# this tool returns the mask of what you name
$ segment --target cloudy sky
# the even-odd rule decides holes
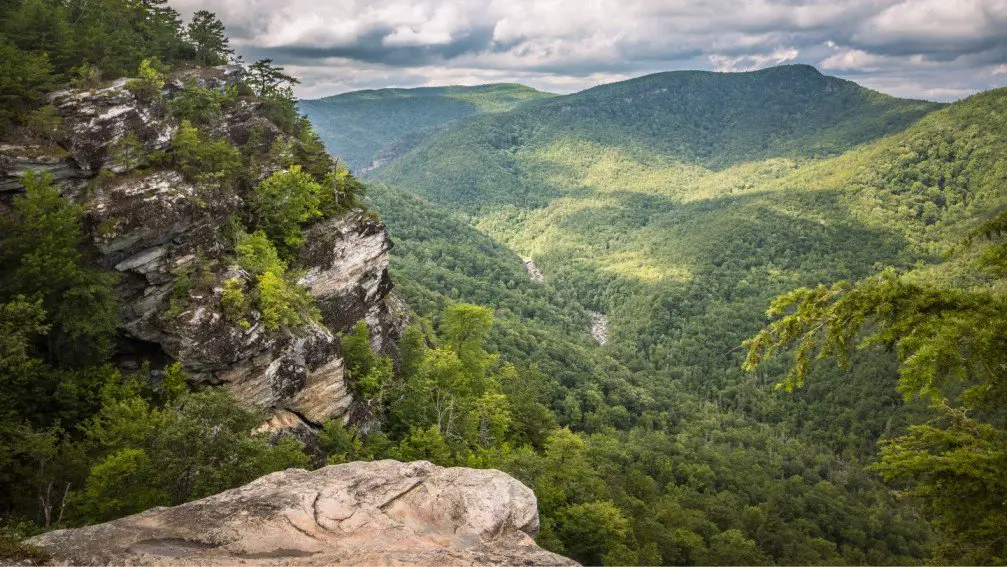
[[[744,71],[784,63],[809,63],[827,72],[894,95],[947,101],[981,90],[1007,85],[1007,0],[230,0],[175,0],[171,3],[186,14],[201,7],[215,11],[228,27],[233,46],[249,60],[270,57],[302,79],[297,94],[306,99],[365,88],[520,82],[548,91],[565,93],[659,71],[689,69]]]

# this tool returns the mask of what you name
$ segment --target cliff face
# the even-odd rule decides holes
[[[128,367],[152,352],[178,361],[194,381],[228,387],[240,401],[271,410],[270,427],[287,427],[307,421],[318,425],[331,416],[349,420],[358,409],[346,384],[338,334],[364,318],[371,328],[375,348],[384,351],[393,348],[401,324],[387,306],[391,285],[387,272],[387,252],[392,246],[383,224],[359,209],[306,227],[307,242],[291,267],[304,275],[299,282],[310,288],[322,315],[321,323],[296,330],[268,331],[253,311],[245,329],[223,315],[220,303],[223,282],[230,278],[248,278],[233,261],[233,248],[222,234],[229,220],[249,209],[241,191],[208,199],[201,188],[170,167],[137,169],[126,160],[116,159],[117,146],[130,134],[142,146],[134,152],[169,151],[178,123],[168,118],[163,105],[182,90],[182,77],[166,84],[162,101],[147,103],[139,101],[121,81],[101,90],[57,92],[49,97],[64,122],[58,147],[0,145],[0,204],[21,189],[20,178],[30,169],[49,171],[66,196],[84,206],[92,259],[104,268],[119,272],[120,324],[123,340],[119,361]],[[296,142],[268,118],[259,100],[238,100],[214,124],[214,133],[241,147],[254,135],[267,147],[278,140]],[[194,71],[188,78],[214,90],[226,87],[240,71],[237,67]],[[203,290],[179,291],[178,278],[198,270],[207,271],[212,284]]]
[[[319,565],[576,565],[573,561],[538,548],[531,538],[539,529],[537,503],[532,490],[500,471],[438,467],[426,462],[379,461],[331,466],[311,472],[295,469],[274,473],[240,488],[172,508],[160,508],[99,525],[47,533],[28,541],[50,553],[58,564],[195,565],[220,564]]]

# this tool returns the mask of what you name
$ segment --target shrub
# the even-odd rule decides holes
[[[275,248],[264,232],[258,231],[252,234],[242,234],[238,236],[238,243],[236,247],[239,265],[253,276],[258,276],[266,272],[283,273],[287,270],[286,265],[279,257]]]
[[[156,61],[149,59],[145,59],[141,61],[138,70],[138,78],[130,80],[126,83],[125,87],[141,101],[152,101],[160,98],[161,92],[165,84],[164,75],[158,70]]]
[[[262,314],[263,323],[268,330],[297,327],[318,319],[320,315],[308,290],[296,283],[296,278],[287,273],[287,264],[280,259],[274,246],[261,230],[251,235],[245,234],[239,236],[236,248],[239,265],[257,279],[253,302]]]
[[[232,87],[224,92],[200,86],[195,80],[190,78],[186,80],[183,90],[168,103],[169,112],[176,118],[180,120],[186,120],[198,125],[209,123],[220,117],[222,106],[236,97],[236,89]]]
[[[233,320],[237,320],[241,319],[247,307],[247,303],[244,291],[245,286],[243,278],[235,277],[226,280],[221,296],[221,306],[224,313],[227,317]]]
[[[322,186],[298,166],[291,166],[290,168],[273,174],[255,188],[251,197],[251,206],[261,225],[283,257],[291,257],[294,251],[303,244],[304,240],[301,228],[303,224],[321,216]]]
[[[101,86],[101,70],[87,61],[84,61],[81,65],[71,70],[70,74],[71,78],[71,86],[78,89],[94,89]]]
[[[320,316],[312,298],[306,289],[297,285],[281,275],[273,272],[266,272],[259,277],[258,288],[259,302],[265,327],[270,330],[276,330],[282,328],[294,328],[318,319]]]
[[[55,141],[57,138],[63,126],[63,122],[55,107],[50,104],[38,108],[27,115],[24,124],[24,128],[27,134],[34,138],[49,141]]]
[[[49,554],[38,547],[21,542],[27,538],[37,534],[37,527],[28,521],[18,522],[0,520],[0,563],[7,564],[18,564],[39,565],[47,563],[50,558]]]
[[[368,400],[374,400],[379,398],[384,383],[393,376],[393,368],[391,359],[386,356],[381,356],[374,353],[371,348],[370,334],[366,322],[361,319],[351,332],[340,336],[342,349],[348,376],[352,385],[362,397]]]
[[[183,120],[172,140],[174,162],[177,169],[189,180],[219,189],[228,188],[236,181],[241,165],[241,156],[239,150],[226,139],[207,139],[187,120]]]

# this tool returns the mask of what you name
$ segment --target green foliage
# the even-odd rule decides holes
[[[221,306],[225,314],[230,318],[236,320],[241,320],[248,306],[244,291],[245,291],[245,283],[243,279],[239,277],[226,279],[221,295]]]
[[[322,428],[318,433],[318,446],[327,457],[326,463],[330,465],[362,460],[372,460],[388,456],[388,452],[392,450],[392,444],[383,433],[373,432],[365,436],[359,435],[355,427],[344,427],[339,420],[331,419],[326,421]]]
[[[289,439],[271,440],[253,433],[266,416],[240,406],[222,390],[190,392],[181,364],[145,363],[136,374],[126,376],[108,363],[117,335],[116,277],[93,268],[83,226],[101,235],[114,228],[112,221],[93,226],[83,218],[83,207],[64,198],[48,176],[29,171],[24,177],[25,193],[10,198],[0,217],[0,394],[4,401],[0,416],[0,561],[44,560],[44,555],[17,542],[39,531],[107,520],[158,505],[172,505],[225,490],[279,469],[309,464],[301,446]],[[148,154],[137,132],[127,131],[110,150],[111,166],[93,186],[121,173],[162,166],[176,169],[201,189],[194,201],[209,208],[240,201],[251,189],[245,155],[226,139],[211,135],[224,109],[235,101],[239,90],[213,91],[190,81],[162,107],[160,99],[172,65],[189,62],[216,63],[230,54],[220,22],[209,12],[199,11],[184,35],[179,15],[161,0],[94,0],[82,1],[16,0],[0,4],[0,127],[55,155],[66,156],[52,144],[63,136],[58,110],[43,103],[45,93],[64,81],[77,88],[101,88],[102,78],[138,74],[126,87],[158,113],[166,111],[181,122],[168,152]],[[221,308],[240,326],[257,316],[270,331],[303,325],[319,316],[309,293],[297,281],[264,232],[246,235],[239,219],[227,235],[247,273],[221,281],[221,259],[198,256],[194,265],[178,268],[165,317],[176,316],[189,306],[190,297],[215,293],[219,284]],[[355,204],[360,185],[330,160],[308,124],[297,116],[285,83],[272,80],[264,106],[279,117],[290,142],[290,166],[304,163],[316,208],[333,215]],[[377,434],[358,450],[364,457],[388,449]],[[248,209],[234,213],[245,221],[251,218]]]
[[[87,90],[99,88],[101,84],[101,70],[95,66],[90,64],[85,60],[77,67],[70,70],[70,84],[75,88]]]
[[[56,109],[53,105],[49,104],[40,107],[28,114],[24,121],[23,130],[28,136],[38,140],[54,143],[58,138],[63,127],[63,122]]]
[[[127,85],[141,98],[148,100],[156,99],[163,84],[161,73],[152,62],[159,61],[168,66],[191,61],[213,64],[230,53],[219,22],[210,12],[198,11],[185,33],[178,12],[167,6],[165,0],[126,1],[120,0],[70,0],[63,2],[44,0],[13,0],[0,21],[0,76],[0,124],[4,129],[21,122],[41,101],[41,95],[63,79],[69,79],[77,88],[97,88],[102,78],[127,76],[139,70],[140,78]]]
[[[36,546],[31,545],[21,542],[35,534],[35,526],[28,522],[15,522],[0,520],[0,561],[11,564],[15,564],[27,562],[32,565],[44,565],[52,558],[49,554]]]
[[[166,405],[171,405],[180,401],[188,393],[187,379],[181,368],[180,364],[176,362],[164,368],[163,372],[163,376],[158,387],[158,391],[162,403]]]
[[[503,112],[528,102],[554,96],[519,84],[491,84],[471,87],[430,87],[411,89],[387,89],[358,91],[315,100],[300,100],[297,105],[311,120],[332,152],[358,172],[406,151],[424,139],[438,133],[454,122],[483,112]]]
[[[249,80],[257,96],[268,97],[275,95],[284,95],[292,86],[299,84],[299,80],[284,72],[284,68],[273,64],[273,59],[261,59],[248,67]]]
[[[987,537],[1003,518],[988,504],[1001,496],[991,473],[1001,455],[996,436],[935,434],[908,444],[902,473],[877,467],[901,492],[889,493],[863,465],[877,459],[875,441],[923,435],[907,425],[927,417],[926,403],[899,394],[899,358],[916,367],[902,392],[939,392],[954,407],[967,401],[968,418],[993,427],[1002,419],[1000,382],[989,378],[1003,365],[1000,233],[974,225],[1004,205],[1004,90],[984,93],[923,116],[936,105],[890,99],[797,67],[718,77],[667,75],[606,87],[452,125],[377,170],[377,176],[430,199],[424,202],[390,186],[369,191],[396,241],[391,263],[398,288],[419,315],[433,319],[453,301],[490,305],[498,316],[486,343],[525,378],[538,365],[547,376],[540,404],[588,443],[587,471],[571,489],[557,490],[533,448],[475,450],[465,463],[507,469],[536,490],[543,513],[541,543],[562,552],[567,546],[556,512],[573,504],[610,500],[630,521],[630,538],[609,560],[674,563],[915,563],[937,549],[936,561],[995,562],[999,552]],[[789,395],[774,390],[801,356],[788,352],[742,374],[739,344],[765,324],[763,305],[793,288],[831,306],[830,294],[873,299],[905,323],[878,323],[887,312],[869,311],[863,336],[856,320],[835,312],[836,349],[850,364],[838,369],[810,362],[820,351],[809,351],[805,387]],[[607,314],[612,334],[606,347],[590,347],[586,309]],[[940,260],[966,234],[996,238],[982,248]],[[695,79],[694,98],[640,96]],[[510,405],[540,416],[508,379],[498,379]],[[523,272],[520,259],[507,248],[534,259],[547,281],[536,285]],[[421,428],[434,423],[431,400],[410,410]],[[730,104],[745,113],[726,126],[712,119],[732,114],[719,104],[736,96],[749,97]],[[792,93],[758,85],[785,76],[798,82]],[[947,502],[957,498],[961,506],[926,505],[920,486]],[[458,385],[466,382],[445,356],[438,367]],[[935,467],[948,465],[917,485],[912,467]],[[915,502],[939,530],[935,538],[915,514]],[[975,460],[955,447],[984,448],[988,460]],[[519,421],[512,411],[506,437],[514,443]],[[392,412],[393,439],[409,432]],[[877,274],[878,265],[894,266],[894,283]],[[542,451],[549,438],[521,436]],[[947,419],[930,424],[937,431],[954,431]],[[820,282],[864,281],[835,289]],[[780,109],[804,113],[796,125]],[[410,354],[410,366],[421,376],[419,358]],[[913,340],[891,341],[901,332]]]
[[[81,224],[82,209],[62,197],[49,176],[29,172],[23,180],[26,187],[26,194],[15,198],[13,215],[0,221],[0,233],[3,237],[0,253],[0,298],[22,295],[34,302],[39,302],[47,315],[46,322],[49,328],[45,357],[61,365],[78,366],[104,361],[110,352],[117,319],[113,276],[85,266],[82,255],[78,248],[82,241]]]
[[[741,530],[731,529],[718,534],[711,538],[707,559],[709,563],[719,565],[762,565],[767,564],[766,557],[759,550],[755,541],[745,537]]]
[[[267,473],[292,467],[307,467],[307,458],[290,439],[271,446],[266,439],[251,432],[264,418],[258,412],[241,407],[223,390],[217,389],[193,394],[185,394],[161,407],[153,406],[135,395],[111,395],[86,429],[88,441],[104,455],[90,470],[85,487],[73,495],[74,513],[78,519],[91,522],[102,521],[143,510],[155,505],[176,505],[246,483]]]
[[[400,461],[410,461],[421,460],[428,461],[441,466],[451,466],[455,463],[452,451],[444,436],[435,424],[427,428],[413,427],[408,435],[402,439],[398,446],[391,454]]]
[[[225,34],[225,26],[213,13],[206,10],[198,10],[193,14],[192,19],[186,29],[186,36],[192,44],[195,52],[195,62],[200,65],[215,66],[227,63],[228,57],[233,54],[233,50],[229,48],[229,42]]]
[[[222,106],[233,99],[236,92],[232,89],[222,92],[221,91],[200,86],[194,79],[188,79],[184,84],[182,91],[171,99],[168,104],[169,112],[180,121],[187,121],[196,126],[210,124],[221,115]]]
[[[159,62],[145,59],[140,62],[137,72],[138,78],[131,80],[126,83],[126,88],[142,101],[151,101],[159,99],[161,95],[161,91],[165,84],[165,79],[163,73],[157,68],[160,66]]]
[[[236,247],[239,265],[255,278],[255,290],[249,301],[260,311],[263,323],[268,330],[275,331],[282,329],[294,329],[318,320],[321,316],[308,290],[302,286],[298,285],[295,276],[287,272],[287,264],[280,259],[275,247],[263,231],[258,231],[252,235],[240,234]],[[224,308],[228,309],[228,301],[232,304],[238,299],[234,288],[241,284],[235,283],[227,297]]]
[[[145,166],[149,161],[149,157],[143,144],[134,131],[130,131],[119,140],[110,148],[111,160],[113,166],[116,170],[123,171],[131,171]]]
[[[55,84],[54,72],[47,53],[24,52],[0,35],[0,110],[0,133],[9,129],[9,123],[23,121],[32,107],[40,103],[45,92]]]
[[[564,547],[571,557],[586,565],[616,565],[625,563],[615,560],[621,548],[625,548],[624,542],[629,530],[630,525],[619,509],[610,502],[590,502],[566,507],[560,511],[557,517],[560,527],[558,536],[568,544]],[[743,563],[724,563],[739,565]]]
[[[38,400],[44,390],[44,379],[47,369],[42,359],[38,357],[35,345],[37,338],[46,335],[51,327],[45,323],[46,315],[41,299],[29,303],[24,296],[15,296],[11,301],[0,305],[0,394],[8,402],[1,417],[5,420],[15,422],[30,416],[34,411],[30,410],[26,411],[25,403]]]
[[[262,319],[266,328],[270,330],[277,330],[283,328],[295,328],[303,325],[320,317],[309,294],[302,288],[273,272],[266,272],[259,277],[257,286],[258,298],[258,305],[262,313]]]
[[[796,65],[732,74],[687,71],[654,74],[516,108],[508,112],[478,116],[420,144],[376,171],[379,180],[408,189],[432,200],[475,212],[488,205],[510,204],[523,208],[543,206],[556,195],[579,194],[587,184],[611,185],[610,180],[619,179],[619,185],[637,191],[650,184],[672,189],[688,165],[719,170],[748,161],[777,157],[809,158],[834,155],[884,134],[900,130],[939,106],[931,103],[895,99],[839,79],[824,76],[810,66]],[[786,82],[787,90],[774,87]]]
[[[1001,425],[1006,397],[1001,371],[1007,364],[1007,299],[1003,294],[1002,279],[990,285],[959,287],[914,280],[913,274],[901,275],[890,269],[852,285],[843,281],[829,288],[798,289],[775,299],[768,315],[778,317],[750,341],[746,368],[752,370],[777,351],[796,346],[793,366],[781,385],[790,390],[803,385],[813,353],[818,358],[836,358],[841,365],[850,366],[849,351],[878,343],[897,351],[901,363],[899,389],[908,397],[919,395],[930,399],[942,420],[910,427],[905,435],[883,441],[880,462],[875,466],[888,480],[908,485],[907,493],[919,501],[935,529],[945,537],[937,556],[943,561],[986,563],[1002,561],[1007,551],[1001,528],[1007,521],[1007,487],[1000,473],[1007,462],[1007,434]],[[978,238],[996,239],[978,254],[979,267],[991,268],[995,278],[1006,275],[999,268],[1007,263],[1007,247],[1003,242],[1007,215],[1001,214],[969,233],[968,244],[976,245]],[[975,410],[980,418],[967,415]]]
[[[277,250],[268,237],[263,231],[257,231],[251,235],[243,233],[239,235],[236,246],[237,260],[240,266],[254,276],[259,276],[267,272],[280,273],[286,273],[287,265],[279,257]]]
[[[225,138],[212,139],[206,136],[188,121],[183,120],[172,139],[172,157],[175,168],[189,179],[217,191],[228,191],[236,181],[241,164],[241,158],[239,150]]]
[[[250,200],[250,206],[259,219],[259,224],[283,256],[289,258],[304,242],[301,226],[323,215],[320,207],[324,188],[298,166],[297,165],[275,173],[256,186]]]
[[[356,324],[351,332],[340,336],[345,365],[350,383],[363,398],[367,400],[380,399],[384,386],[392,377],[393,369],[391,357],[376,355],[371,349],[370,335],[365,320]]]
[[[591,347],[585,308],[572,297],[575,288],[531,283],[517,255],[430,204],[383,186],[369,192],[396,241],[391,258],[397,289],[422,316],[444,322],[443,310],[457,297],[494,307],[495,317],[487,339],[487,348],[515,366],[515,372],[496,374],[510,417],[505,436],[495,438],[520,449],[502,450],[496,442],[466,458],[456,450],[453,462],[504,469],[535,489],[542,516],[541,546],[566,554],[557,511],[574,503],[611,501],[631,520],[632,537],[608,559],[632,563],[653,561],[655,549],[662,563],[706,564],[710,538],[723,530],[738,529],[759,544],[759,550],[777,564],[849,561],[878,562],[897,556],[902,563],[922,556],[927,530],[886,498],[884,488],[856,465],[844,479],[837,472],[851,465],[802,439],[810,436],[783,423],[774,427],[758,424],[759,415],[780,415],[787,406],[752,387],[722,390],[720,408],[683,392],[670,372],[631,371],[606,348]],[[429,430],[434,402],[407,395],[389,414],[385,429],[398,439],[410,433],[409,424]],[[420,375],[429,339],[415,326],[401,338],[401,376]],[[699,347],[713,351],[705,370],[737,362],[721,356],[737,338],[704,335],[683,343],[698,360]],[[764,519],[751,529],[729,518],[753,502]],[[887,387],[872,382],[871,401],[877,413],[900,396],[872,396]],[[689,386],[701,392],[718,386],[699,382],[719,377],[707,370]],[[652,315],[650,303],[627,315],[638,320]],[[730,410],[746,398],[754,417]],[[709,228],[712,233],[738,223],[739,215]],[[889,531],[898,532],[906,545],[888,545]],[[729,328],[737,323],[712,320],[705,329]],[[591,434],[553,431],[557,422]],[[716,280],[695,284],[705,298]],[[846,510],[820,516],[818,505]],[[758,318],[739,312],[738,316],[757,326]],[[576,282],[584,273],[571,270],[566,277]],[[627,351],[619,357],[643,368]],[[630,294],[633,287],[613,288],[613,293]],[[738,251],[739,257],[751,257],[751,247]],[[816,488],[824,479],[830,488],[825,493]],[[882,431],[887,418],[879,416],[876,427]],[[587,256],[602,256],[604,248],[592,250]],[[848,540],[842,533],[864,533]],[[808,409],[797,414],[807,423]]]
[[[1004,430],[969,417],[966,410],[944,406],[936,408],[942,418],[927,424],[910,427],[906,435],[882,442],[881,461],[874,466],[888,481],[907,488],[907,495],[919,501],[935,529],[946,537],[936,555],[943,562],[974,564],[995,564],[1002,561],[1007,551],[1003,542],[1003,527],[1007,521],[1007,508],[1004,504],[1007,487],[1003,474],[1004,467],[1007,462],[1007,434]]]

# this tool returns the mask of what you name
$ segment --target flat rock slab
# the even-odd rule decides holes
[[[51,554],[56,564],[207,565],[577,565],[573,561],[539,548],[532,539],[539,526],[536,498],[530,489],[501,471],[439,467],[423,461],[408,463],[387,460],[334,465],[311,472],[295,469],[270,474],[245,486],[172,508],[158,508],[100,525],[48,533],[28,540]]]

